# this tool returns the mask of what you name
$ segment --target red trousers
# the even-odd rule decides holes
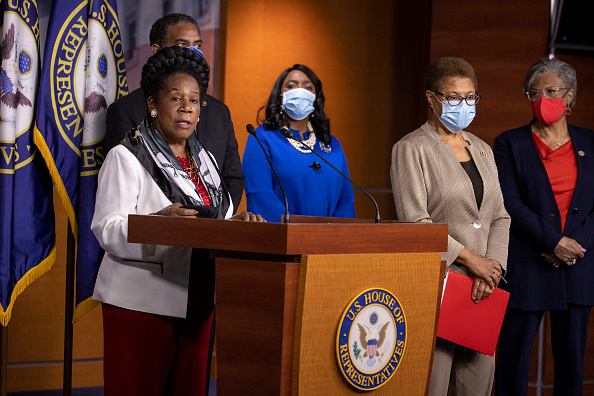
[[[200,319],[183,319],[145,313],[125,309],[102,303],[104,335],[104,395],[109,396],[124,395],[128,396],[203,395],[206,389],[209,340],[213,315]]]

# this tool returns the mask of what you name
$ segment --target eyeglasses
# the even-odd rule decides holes
[[[544,94],[545,97],[552,100],[557,99],[564,98],[567,94],[571,88],[546,88]],[[525,93],[531,102],[536,102],[542,97],[543,93],[542,91],[536,89],[532,89]],[[559,91],[566,90],[566,91],[561,97]]]
[[[456,106],[462,103],[463,99],[468,105],[472,106],[476,105],[480,100],[481,96],[478,94],[473,95],[469,95],[465,97],[459,96],[447,96],[442,93],[438,91],[432,91],[444,97],[448,103],[449,105]]]

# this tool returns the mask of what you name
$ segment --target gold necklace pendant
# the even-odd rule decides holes
[[[307,125],[309,136],[307,140],[303,140],[303,144],[288,137],[286,138],[289,143],[297,150],[302,153],[307,154],[311,153],[311,149],[304,148],[304,144],[305,146],[313,148],[316,142],[316,136],[314,132],[313,128],[310,122],[308,121]]]
[[[187,146],[186,147],[186,154],[189,165],[188,169],[184,167],[184,170],[192,182],[196,177],[198,186],[201,182],[197,168],[192,156]]]

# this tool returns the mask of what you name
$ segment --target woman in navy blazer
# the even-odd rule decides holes
[[[496,395],[526,395],[532,346],[545,310],[550,311],[552,348],[555,366],[554,395],[582,395],[583,367],[590,309],[594,302],[594,257],[591,253],[594,230],[594,131],[567,124],[567,117],[575,103],[577,79],[574,68],[557,59],[543,59],[532,66],[526,77],[523,88],[531,102],[535,119],[528,125],[502,133],[494,142],[494,152],[506,209],[511,217],[508,263],[506,278],[508,285],[499,285],[510,292],[510,298],[499,339],[499,352],[496,365],[495,384]]]

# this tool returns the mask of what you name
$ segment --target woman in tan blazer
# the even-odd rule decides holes
[[[475,278],[471,297],[477,303],[491,294],[499,282],[506,266],[510,218],[505,210],[492,151],[488,144],[463,129],[473,120],[480,97],[476,92],[477,82],[473,67],[461,58],[444,57],[437,60],[428,68],[425,81],[427,102],[432,110],[429,120],[418,129],[407,135],[394,145],[392,152],[391,179],[398,219],[403,221],[448,223],[448,251],[441,256],[447,263],[447,270],[453,270]],[[455,395],[490,395],[494,371],[494,358],[438,338],[435,349],[429,395],[445,395],[455,387]]]

